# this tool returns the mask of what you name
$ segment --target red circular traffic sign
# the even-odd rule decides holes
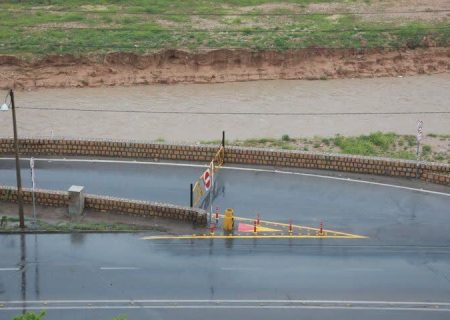
[[[206,190],[209,190],[211,186],[211,177],[210,170],[208,169],[204,172],[203,177],[204,185]]]

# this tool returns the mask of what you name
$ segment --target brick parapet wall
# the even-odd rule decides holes
[[[190,208],[167,204],[162,204],[153,202],[133,200],[93,195],[86,195],[85,200],[85,208],[105,212],[110,212],[142,217],[158,217],[190,222],[201,225],[206,225],[207,219],[207,215],[205,211],[198,209]]]
[[[443,174],[438,174],[430,172],[428,173],[424,173],[422,179],[428,182],[438,184],[450,186],[450,173],[449,175]]]
[[[85,156],[108,157],[133,158],[142,158],[176,160],[191,161],[210,161],[216,151],[216,147],[204,146],[195,146],[170,144],[148,143],[137,141],[116,141],[102,140],[48,139],[26,139],[19,139],[20,147],[20,154],[25,155],[70,156]],[[14,151],[14,143],[12,139],[8,138],[0,138],[0,154],[12,154]]]
[[[141,217],[158,217],[183,221],[205,226],[208,218],[204,210],[167,204],[109,197],[93,195],[85,195],[85,208],[103,212],[108,212],[134,216]],[[69,196],[67,192],[36,189],[35,191],[36,203],[43,206],[60,207],[68,207]],[[17,202],[17,191],[15,187],[0,186],[0,201],[11,202]],[[32,193],[30,189],[26,188],[23,192],[24,203],[32,204]]]
[[[35,196],[36,204],[43,205],[43,206],[60,207],[68,206],[68,202],[69,198],[67,192],[45,190],[39,189],[35,189]],[[17,202],[17,189],[14,187],[4,186],[0,186],[0,201],[11,202]],[[30,189],[24,187],[22,194],[24,203],[32,204],[32,193]]]
[[[422,162],[418,171],[416,161],[383,158],[334,154],[324,154],[300,151],[271,150],[254,148],[226,147],[225,162],[231,164],[241,164],[271,166],[293,168],[303,168],[349,172],[399,177],[416,177],[417,171],[421,180],[450,186],[447,179],[434,177],[433,175],[450,175],[450,165],[434,163]],[[47,138],[37,139],[24,138],[19,141],[21,154],[31,156],[80,156],[130,158],[134,159],[143,158],[151,159],[210,162],[219,147],[215,146],[164,144],[137,141],[115,141],[95,139],[51,139]],[[13,140],[9,138],[0,138],[0,154],[13,154]]]

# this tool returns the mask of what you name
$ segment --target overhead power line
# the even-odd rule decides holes
[[[111,110],[87,108],[68,108],[46,107],[17,107],[17,109],[32,110],[55,111],[86,112],[115,113],[126,113],[149,114],[164,114],[187,115],[250,115],[273,116],[340,116],[353,115],[357,116],[366,115],[418,115],[437,114],[435,115],[450,114],[450,111],[421,111],[387,112],[223,112],[201,111],[169,111],[147,110]]]

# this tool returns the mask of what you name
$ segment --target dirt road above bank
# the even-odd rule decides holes
[[[0,56],[0,88],[30,89],[35,88],[121,86],[163,83],[210,83],[278,79],[308,79],[313,80],[343,78],[360,78],[443,73],[450,72],[450,48],[430,47],[432,48],[402,49],[397,50],[389,49],[307,49],[284,51],[218,50],[196,53],[191,53],[179,50],[167,50],[148,55],[138,55],[131,53],[112,53],[104,55],[77,58],[71,55],[59,56],[51,56],[33,61],[23,60],[13,56]]]

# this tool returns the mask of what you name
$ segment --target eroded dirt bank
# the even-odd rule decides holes
[[[246,50],[217,50],[200,53],[191,53],[179,50],[167,50],[148,55],[139,55],[131,53],[111,53],[106,55],[77,58],[69,55],[61,56],[49,56],[39,60],[29,61],[10,56],[0,56],[0,89],[10,88],[23,89],[61,87],[88,87],[164,83],[210,83],[278,79],[310,79],[359,78],[441,73],[450,72],[450,48],[432,48],[390,50],[322,49],[305,49],[285,52],[267,51],[258,52]]]

